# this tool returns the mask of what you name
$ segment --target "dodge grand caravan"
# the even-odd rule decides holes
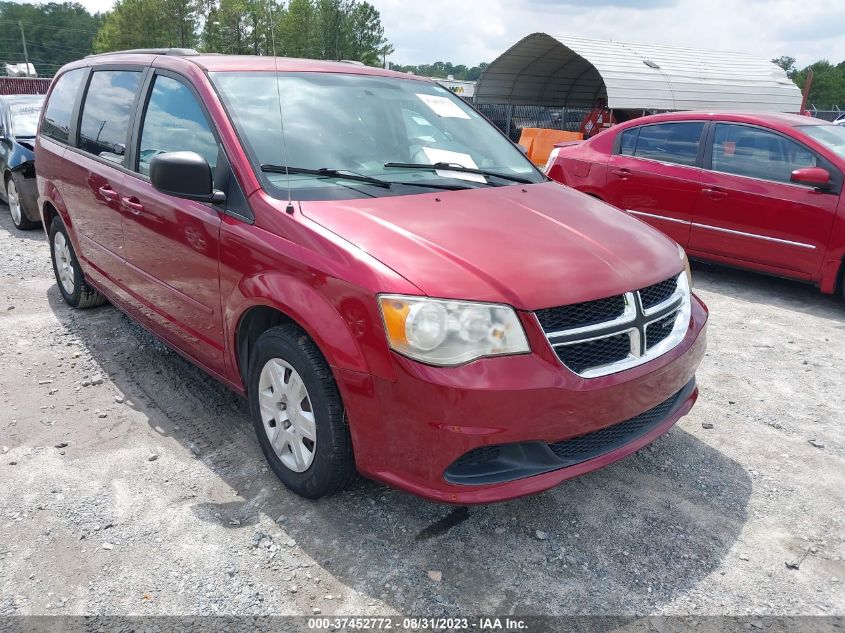
[[[108,300],[217,379],[248,399],[260,446],[278,478],[297,494],[313,499],[340,490],[355,472],[442,503],[485,503],[533,493],[620,459],[659,437],[690,410],[697,396],[694,375],[705,349],[706,308],[693,294],[684,250],[658,231],[592,198],[547,180],[511,142],[468,105],[434,82],[348,63],[196,54],[185,49],[98,55],[64,66],[53,82],[37,139],[39,205],[48,235],[59,292],[70,305],[82,309]]]

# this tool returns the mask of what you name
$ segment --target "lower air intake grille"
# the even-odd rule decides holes
[[[642,413],[616,424],[566,440],[550,444],[540,441],[530,441],[479,447],[462,455],[444,471],[444,479],[450,483],[464,485],[486,485],[516,480],[572,466],[601,456],[637,441],[663,424],[676,413],[678,407],[692,395],[695,389],[695,382],[693,378],[687,385],[661,403]]]
[[[622,333],[613,336],[559,347],[555,348],[557,355],[566,366],[576,372],[580,372],[586,369],[605,365],[624,360],[630,353],[631,347],[630,338],[627,333]]]
[[[678,399],[678,393],[651,409],[634,417],[615,425],[572,439],[549,445],[549,447],[556,456],[569,463],[576,463],[590,459],[607,452],[632,441],[649,430],[658,423],[663,421]]]

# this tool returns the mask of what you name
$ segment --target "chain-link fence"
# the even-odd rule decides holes
[[[518,142],[523,128],[539,128],[572,131],[579,131],[580,124],[590,110],[589,108],[577,108],[534,106],[516,106],[504,104],[476,104],[476,108],[505,133],[515,142]]]
[[[46,94],[52,80],[48,78],[3,77],[0,77],[0,95],[31,94]]]
[[[845,114],[845,105],[841,108],[838,106],[817,106],[810,104],[807,109],[814,117],[830,121],[834,121]]]

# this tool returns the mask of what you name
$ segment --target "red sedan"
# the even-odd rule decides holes
[[[814,283],[826,294],[841,290],[845,249],[845,198],[841,197],[845,167],[845,128],[821,120],[786,114],[701,113],[689,112],[650,116],[626,122],[581,143],[562,145],[553,151],[546,168],[547,176],[612,204],[662,230],[685,248],[690,257],[733,265]]]

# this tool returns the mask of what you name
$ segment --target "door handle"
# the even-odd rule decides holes
[[[132,196],[133,197],[123,197],[121,200],[121,204],[128,210],[135,215],[140,215],[144,210],[144,206],[136,197]]]
[[[108,201],[112,201],[117,200],[118,196],[117,192],[110,187],[111,186],[107,184],[100,187],[98,191],[102,198]]]
[[[631,171],[627,169],[623,168],[618,168],[620,169],[615,169],[611,170],[611,173],[617,176],[622,179],[626,179],[631,177]]]
[[[721,200],[727,197],[727,193],[723,190],[714,188],[704,188],[700,191],[709,197],[714,200]]]

